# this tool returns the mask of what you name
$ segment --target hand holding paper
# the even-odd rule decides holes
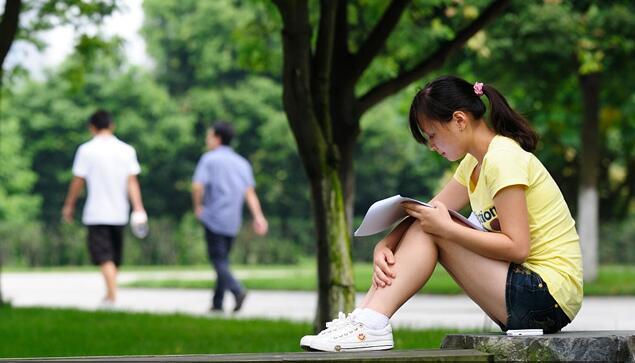
[[[372,235],[381,232],[396,223],[409,215],[401,204],[405,202],[412,202],[430,208],[434,208],[434,206],[424,202],[419,201],[415,199],[404,197],[400,195],[397,195],[375,202],[368,210],[359,228],[355,231],[354,236],[360,237]],[[473,219],[469,220],[456,211],[448,210],[448,212],[452,217],[457,219],[462,223],[472,228],[483,231],[486,231],[480,224]]]
[[[417,219],[423,230],[429,233],[437,235],[443,235],[443,231],[452,224],[452,219],[446,206],[442,202],[434,201],[430,203],[430,207],[421,205],[422,204],[411,202],[403,202],[402,205],[407,214]]]

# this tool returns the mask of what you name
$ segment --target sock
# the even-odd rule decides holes
[[[387,316],[368,308],[364,308],[356,314],[354,316],[355,321],[359,322],[363,324],[367,327],[374,330],[379,330],[385,328],[388,324],[389,319]]]

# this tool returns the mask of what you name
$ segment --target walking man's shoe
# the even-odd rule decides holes
[[[223,308],[221,307],[215,307],[213,306],[208,310],[212,313],[223,313]]]
[[[241,309],[245,299],[247,295],[247,291],[245,290],[243,290],[240,294],[236,296],[236,304],[234,308],[234,312],[238,312]]]

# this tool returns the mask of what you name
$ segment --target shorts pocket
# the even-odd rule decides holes
[[[548,293],[548,288],[546,284],[541,277],[537,274],[533,272],[529,275],[529,286],[527,286],[527,289],[533,292],[544,292]]]

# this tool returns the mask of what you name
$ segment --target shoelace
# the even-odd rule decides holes
[[[338,318],[334,319],[331,321],[326,323],[326,329],[325,329],[317,335],[321,335],[333,330],[341,326],[343,326],[351,320],[351,314],[346,315],[345,313],[341,312],[338,313]]]

